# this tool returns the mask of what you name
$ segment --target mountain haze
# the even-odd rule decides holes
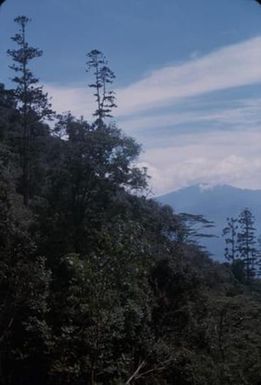
[[[247,207],[251,210],[255,217],[256,221],[257,237],[261,232],[261,190],[256,190],[242,189],[227,185],[214,186],[210,188],[199,185],[195,185],[166,194],[157,198],[161,203],[170,205],[177,213],[201,214],[208,220],[214,221],[215,226],[210,233],[218,237],[214,238],[201,239],[201,242],[209,251],[215,259],[222,260],[224,257],[224,240],[221,234],[226,222],[226,217],[237,217],[241,210]]]

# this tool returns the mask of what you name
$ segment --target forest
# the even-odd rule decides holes
[[[42,51],[30,45],[30,19],[25,16],[15,18],[17,32],[12,38],[14,48],[8,50],[9,63],[13,73],[13,88],[0,84],[0,385],[7,385],[135,385],[261,385],[261,299],[260,258],[253,246],[253,218],[249,210],[243,208],[238,221],[230,217],[224,230],[226,241],[225,255],[228,261],[222,263],[214,262],[196,240],[190,222],[205,221],[201,218],[182,215],[148,197],[149,179],[146,169],[136,166],[141,148],[132,137],[126,136],[111,118],[117,103],[113,87],[114,74],[102,52],[94,50],[87,54],[86,69],[96,106],[92,122],[68,113],[59,116],[53,111],[50,98],[44,91],[39,80],[31,69],[31,62],[42,57]],[[235,234],[237,223],[241,226],[237,240]]]

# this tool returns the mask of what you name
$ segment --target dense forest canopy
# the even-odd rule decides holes
[[[252,249],[246,249],[244,231],[238,241],[243,258],[237,256],[234,249],[227,251],[227,263],[220,264],[212,261],[192,236],[191,222],[204,221],[201,217],[178,215],[169,207],[160,205],[147,197],[149,179],[146,170],[136,165],[141,148],[134,139],[125,135],[110,119],[116,104],[113,86],[114,75],[103,53],[95,49],[87,54],[87,68],[96,104],[92,122],[70,114],[56,115],[38,79],[31,70],[31,61],[40,59],[42,51],[30,46],[27,38],[30,34],[30,19],[19,15],[15,20],[18,30],[13,39],[15,47],[8,51],[14,76],[12,90],[0,85],[0,330],[0,384],[5,385],[51,384],[130,385],[261,385],[261,287],[259,277],[252,273]],[[240,220],[244,230],[248,219],[250,242],[252,225],[250,213],[243,211]],[[233,237],[233,223],[230,219],[225,234]]]

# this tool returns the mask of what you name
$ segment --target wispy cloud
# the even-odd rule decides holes
[[[261,36],[240,43],[225,47],[201,57],[193,57],[189,61],[157,70],[146,76],[141,80],[117,91],[118,103],[117,115],[122,127],[129,133],[142,133],[146,151],[142,154],[141,165],[147,166],[152,179],[152,187],[155,194],[163,193],[195,183],[220,184],[226,183],[241,187],[261,188],[261,107],[261,100],[257,98],[242,99],[245,93],[240,93],[240,99],[228,100],[227,104],[213,101],[208,93],[261,83]],[[82,115],[89,118],[96,107],[87,86],[64,86],[50,85],[46,87],[53,98],[54,107],[59,112],[71,110],[76,116]],[[174,127],[191,124],[191,129],[184,133]],[[161,131],[154,128],[165,128],[165,134]],[[207,130],[199,129],[205,125],[209,126]]]
[[[161,107],[170,105],[175,101],[190,97],[194,97],[211,92],[237,87],[254,84],[261,82],[261,37],[256,37],[236,44],[221,48],[213,52],[201,57],[195,57],[186,62],[177,65],[169,66],[154,71],[139,81],[126,87],[117,90],[118,108],[115,112],[118,117],[121,117],[146,111],[156,107]],[[89,116],[93,106],[93,100],[87,86],[60,85],[50,85],[46,87],[53,97],[54,106],[59,112],[70,110],[75,114]]]
[[[209,123],[209,129],[214,124],[226,129],[229,130],[233,128],[239,129],[244,128],[251,129],[261,123],[261,99],[257,98],[251,98],[243,100],[231,100],[226,107],[222,107],[217,103],[213,105],[213,103],[209,104],[206,103],[190,110],[180,111],[169,113],[162,113],[162,112],[146,114],[145,116],[141,116],[127,117],[120,121],[122,127],[126,130],[136,132],[150,130],[157,128],[168,128],[172,130],[176,127],[189,124]]]
[[[200,95],[211,92],[216,91],[253,84],[261,82],[261,37],[257,37],[246,41],[219,49],[200,58],[196,58],[182,64],[170,66],[155,71],[142,80],[118,92],[119,96],[119,115],[125,115],[152,108],[170,104],[175,100]]]

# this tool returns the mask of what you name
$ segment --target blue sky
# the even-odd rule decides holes
[[[155,195],[196,183],[215,184],[228,183],[238,187],[261,188],[261,8],[252,0],[76,0],[6,0],[0,11],[0,81],[7,83],[11,75],[6,50],[12,46],[10,38],[17,30],[13,18],[23,14],[32,18],[28,33],[28,40],[34,45],[44,50],[44,56],[33,64],[33,69],[53,98],[53,104],[58,112],[70,110],[77,115],[83,115],[89,118],[93,110],[93,100],[88,89],[89,78],[85,71],[86,53],[94,48],[103,51],[116,75],[115,88],[117,92],[118,108],[115,112],[115,119],[119,127],[142,143],[144,150],[139,161],[141,165],[147,166],[151,177],[152,189]]]

